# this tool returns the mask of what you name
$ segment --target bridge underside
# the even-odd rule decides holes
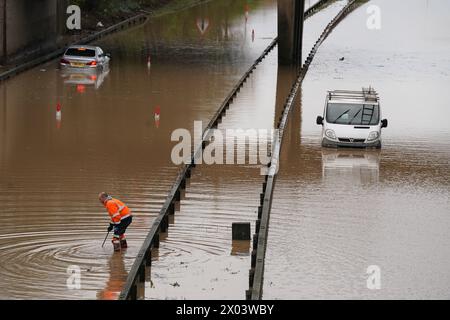
[[[69,0],[0,0],[0,62],[4,63],[28,56],[38,55],[47,50],[53,50],[56,46],[57,37],[61,32],[63,19],[66,17],[65,13]]]
[[[301,63],[302,59],[302,49],[303,27],[305,0],[278,0],[278,30],[279,52],[279,60],[280,64],[287,65]]]

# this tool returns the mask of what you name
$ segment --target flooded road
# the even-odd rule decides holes
[[[245,292],[248,288],[248,279],[252,245],[250,241],[232,242],[232,222],[250,222],[253,235],[264,177],[260,173],[260,165],[238,165],[234,164],[197,166],[193,173],[190,184],[175,216],[175,223],[163,241],[158,251],[158,261],[152,263],[152,273],[146,284],[146,299],[245,299]],[[278,48],[275,48],[256,69],[235,99],[218,129],[225,135],[227,129],[242,130],[271,130],[280,112],[281,102],[285,100],[294,80],[291,68],[278,68]],[[347,1],[338,1],[305,22],[305,31],[309,33],[305,40],[305,46],[312,47],[315,41],[314,35],[319,35],[325,26],[344,5]],[[272,36],[276,37],[276,2],[270,13],[273,26]],[[236,149],[245,152],[256,141],[251,141],[236,144]]]
[[[143,26],[106,38],[97,44],[112,55],[111,70],[95,74],[60,72],[57,61],[52,61],[0,84],[0,200],[3,206],[0,221],[3,227],[0,237],[0,299],[111,299],[117,297],[133,261],[178,172],[170,157],[173,144],[169,139],[173,130],[179,128],[192,129],[195,120],[208,121],[236,82],[276,35],[276,1],[254,1],[250,7],[247,22],[245,18],[245,1],[219,0],[174,14],[155,19]],[[123,255],[113,255],[110,243],[101,248],[108,222],[106,213],[97,200],[97,193],[104,190],[121,199],[133,209],[135,219],[128,235],[130,247]],[[193,259],[201,260],[205,252],[214,251],[214,245],[196,243],[199,234],[189,228],[193,235],[183,244],[171,243],[179,250],[191,250]],[[79,266],[81,270],[81,290],[69,290],[66,284],[68,266]],[[220,182],[222,174],[228,178],[228,171],[220,171],[215,175]],[[241,188],[253,182],[241,179]],[[57,115],[56,107],[60,102],[62,113]],[[155,112],[160,113],[160,120],[155,120]],[[162,254],[171,250],[170,243]]]
[[[0,299],[116,299],[143,240],[160,209],[179,169],[171,160],[171,132],[182,127],[192,131],[195,120],[208,121],[241,76],[276,35],[276,0],[257,0],[247,7],[244,0],[219,0],[150,21],[144,25],[109,37],[97,43],[113,56],[109,70],[93,74],[60,71],[55,60],[0,84],[0,200],[2,204],[0,247]],[[320,48],[304,82],[301,95],[291,117],[281,156],[282,164],[275,191],[267,253],[264,299],[367,298],[449,298],[450,274],[447,267],[450,262],[449,240],[450,128],[447,122],[449,115],[450,27],[445,14],[450,8],[444,0],[410,0],[406,14],[403,1],[373,0],[347,17]],[[151,273],[146,284],[146,299],[244,299],[250,264],[250,242],[231,242],[231,223],[251,222],[253,233],[263,178],[257,165],[216,165],[196,167],[167,235],[161,238],[161,247],[154,252]],[[381,95],[383,115],[391,124],[383,133],[384,145],[382,151],[328,150],[320,148],[320,128],[315,125],[315,117],[323,112],[324,93],[329,89],[355,89],[372,84]],[[227,112],[218,129],[272,129],[293,80],[290,69],[277,66],[277,49],[273,50],[256,69]],[[109,219],[96,198],[100,191],[107,191],[129,204],[136,216],[128,235],[130,249],[114,256],[110,243],[101,249]],[[308,19],[304,31],[304,57],[329,21],[348,2],[340,0]],[[366,7],[372,3],[380,6],[383,16],[381,31],[366,29]],[[366,269],[373,265],[380,267],[382,290],[368,290]],[[66,284],[70,265],[81,269],[81,289],[70,290]],[[415,24],[400,25],[398,17],[407,14]],[[306,0],[307,7],[317,2]],[[58,102],[63,112],[56,113]]]
[[[450,183],[450,128],[448,124],[450,96],[448,85],[450,81],[450,26],[448,18],[449,3],[445,1],[396,1],[374,0],[348,16],[333,32],[318,51],[302,86],[302,93],[291,119],[282,151],[280,172],[277,180],[271,217],[265,270],[264,299],[448,299],[450,295],[449,209]],[[320,147],[321,128],[315,125],[315,117],[323,113],[323,103],[326,90],[335,89],[357,90],[371,84],[380,94],[383,116],[391,122],[383,133],[384,145],[382,151],[342,150],[327,150]],[[366,10],[369,5],[378,5],[382,14],[381,30],[369,30],[366,26],[367,15]],[[380,290],[370,290],[368,269],[374,265],[380,272]],[[399,23],[399,16],[414,23]]]
[[[245,292],[248,288],[248,271],[250,264],[251,241],[232,241],[232,222],[250,222],[254,231],[263,179],[259,165],[238,165],[234,163],[228,164],[200,165],[193,172],[190,184],[175,216],[175,223],[162,243],[159,252],[160,259],[152,264],[152,281],[147,283],[146,298],[154,299],[245,299]],[[254,129],[272,129],[274,124],[278,57],[275,49],[264,60],[253,73],[235,100],[218,128],[225,137],[227,129],[241,130]],[[243,152],[255,141],[237,143],[234,149],[236,154]]]

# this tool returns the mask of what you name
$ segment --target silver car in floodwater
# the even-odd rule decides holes
[[[79,45],[75,46],[72,46],[67,49],[60,61],[61,68],[73,68],[92,69],[103,68],[109,64],[110,58],[110,54],[105,54],[101,48],[96,46],[84,46]]]

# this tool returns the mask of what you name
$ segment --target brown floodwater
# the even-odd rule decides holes
[[[245,0],[218,0],[180,12],[157,18],[139,27],[108,37],[97,43],[113,56],[109,70],[94,74],[60,71],[55,60],[0,84],[0,199],[2,206],[0,245],[0,299],[113,299],[118,296],[136,255],[178,172],[170,157],[173,145],[169,135],[179,127],[192,131],[195,120],[207,122],[239,78],[276,35],[276,0],[253,0],[246,21]],[[301,298],[447,298],[450,285],[448,239],[450,130],[448,125],[450,46],[446,1],[413,0],[407,13],[403,1],[373,1],[350,15],[323,44],[310,69],[288,127],[275,194],[267,255],[264,298],[284,299]],[[263,181],[258,165],[204,165],[196,167],[170,228],[155,255],[145,292],[146,299],[243,299],[248,283],[251,243],[231,241],[232,222],[250,222],[253,230]],[[384,131],[384,147],[382,151],[325,150],[320,147],[320,128],[315,126],[315,117],[321,113],[326,89],[355,89],[372,84],[380,93],[384,116],[390,120],[390,127]],[[277,48],[256,69],[228,111],[218,129],[272,129],[293,81],[291,69],[277,66]],[[122,254],[113,254],[110,242],[102,249],[108,218],[96,198],[99,191],[107,191],[126,202],[136,215],[128,235],[130,248]],[[304,54],[308,52],[326,24],[347,2],[340,0],[308,19],[305,25]],[[377,3],[382,9],[382,30],[366,30],[366,7]],[[371,291],[366,288],[366,268],[377,264],[381,270],[381,290]],[[81,289],[71,290],[67,287],[68,267],[76,265],[81,269]],[[415,24],[400,25],[398,17],[408,14]],[[63,113],[56,115],[56,104],[61,103]],[[236,145],[238,151],[254,143]],[[155,110],[160,110],[160,120],[155,119]],[[307,7],[317,0],[306,0]]]
[[[0,200],[2,204],[0,247],[0,299],[111,299],[117,296],[152,221],[158,213],[179,169],[171,160],[171,133],[178,128],[192,129],[195,120],[208,121],[236,82],[276,35],[276,2],[264,0],[251,2],[247,22],[245,18],[245,1],[220,0],[152,20],[145,25],[105,38],[97,44],[113,56],[109,70],[90,74],[58,70],[58,61],[52,61],[0,84]],[[97,193],[104,190],[121,199],[133,209],[135,219],[128,235],[130,248],[122,255],[113,255],[110,243],[101,247],[108,223],[107,214],[97,201]],[[187,252],[190,258],[180,257],[180,261],[199,261],[213,259],[207,254],[219,251],[215,242],[199,241],[208,223],[195,228],[196,212],[185,212],[192,226],[180,224],[179,230],[173,228],[166,245],[162,245],[160,259],[172,251]],[[208,180],[204,183],[216,185],[226,178],[231,184],[210,191],[211,197],[222,192],[221,188],[233,189],[233,177],[240,177],[239,184],[242,189],[251,184],[237,169],[231,176],[228,170],[218,170],[216,181]],[[81,290],[69,290],[66,284],[68,266],[77,265],[81,270]],[[195,193],[210,189],[212,185],[202,185],[198,178],[199,188],[192,190],[182,208],[196,202]],[[229,253],[233,249],[227,238],[222,239]],[[59,102],[63,112],[58,115],[55,110]],[[154,114],[159,108],[161,116],[158,121]],[[240,192],[233,191],[228,197],[236,197]],[[164,298],[164,293],[158,293],[158,298]],[[150,56],[151,66],[147,64]]]
[[[174,218],[174,225],[170,229],[159,250],[159,259],[152,264],[151,280],[146,284],[146,298],[151,299],[245,299],[245,292],[248,288],[248,272],[250,264],[251,241],[232,242],[232,222],[250,222],[254,231],[263,179],[258,165],[231,163],[198,166],[194,171],[179,209]],[[277,52],[273,50],[257,68],[234,101],[218,129],[225,136],[228,129],[261,129],[272,130],[275,113],[274,109],[277,83]],[[233,149],[236,154],[256,145],[256,139],[245,143],[237,143]]]
[[[450,127],[448,122],[450,99],[450,23],[448,17],[450,5],[447,1],[431,0],[398,1],[374,0],[360,8],[342,22],[320,48],[302,86],[302,92],[290,121],[282,151],[280,172],[277,180],[271,217],[265,270],[264,299],[450,299],[450,247],[450,215]],[[320,145],[321,128],[315,125],[315,117],[323,113],[323,103],[326,90],[335,89],[356,90],[371,84],[380,94],[384,117],[391,121],[383,133],[384,145],[382,151],[344,150],[323,149]],[[375,4],[382,10],[381,30],[370,30],[366,27],[367,7]],[[369,266],[378,266],[381,289],[370,290],[367,284]]]
[[[245,299],[245,292],[248,288],[248,278],[251,261],[251,242],[233,242],[231,238],[233,222],[250,222],[253,235],[263,180],[259,165],[239,165],[231,164],[198,166],[194,171],[189,185],[168,234],[164,239],[158,253],[158,260],[152,264],[151,275],[147,281],[145,295],[147,299]],[[251,76],[237,96],[218,129],[225,135],[228,129],[254,130],[271,130],[281,111],[281,107],[294,81],[291,68],[278,68],[278,52],[276,48],[268,55]],[[309,37],[305,37],[305,44],[310,50],[315,41],[312,35],[319,35],[325,26],[343,6],[344,1],[338,1],[319,14],[306,22],[305,31],[309,33]],[[244,143],[238,143],[235,147],[236,154],[255,147],[255,143],[261,143],[264,137],[259,137],[259,141],[251,140]],[[276,36],[276,10],[275,3],[267,15],[273,29],[271,35]]]

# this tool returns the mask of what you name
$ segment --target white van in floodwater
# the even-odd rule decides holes
[[[317,117],[317,124],[323,126],[322,135],[322,147],[345,147],[368,148],[381,148],[382,144],[381,135],[381,130],[388,127],[388,120],[381,120],[381,111],[379,99],[377,92],[372,88],[364,88],[360,91],[355,91],[337,90],[328,92],[325,104],[324,116]]]

